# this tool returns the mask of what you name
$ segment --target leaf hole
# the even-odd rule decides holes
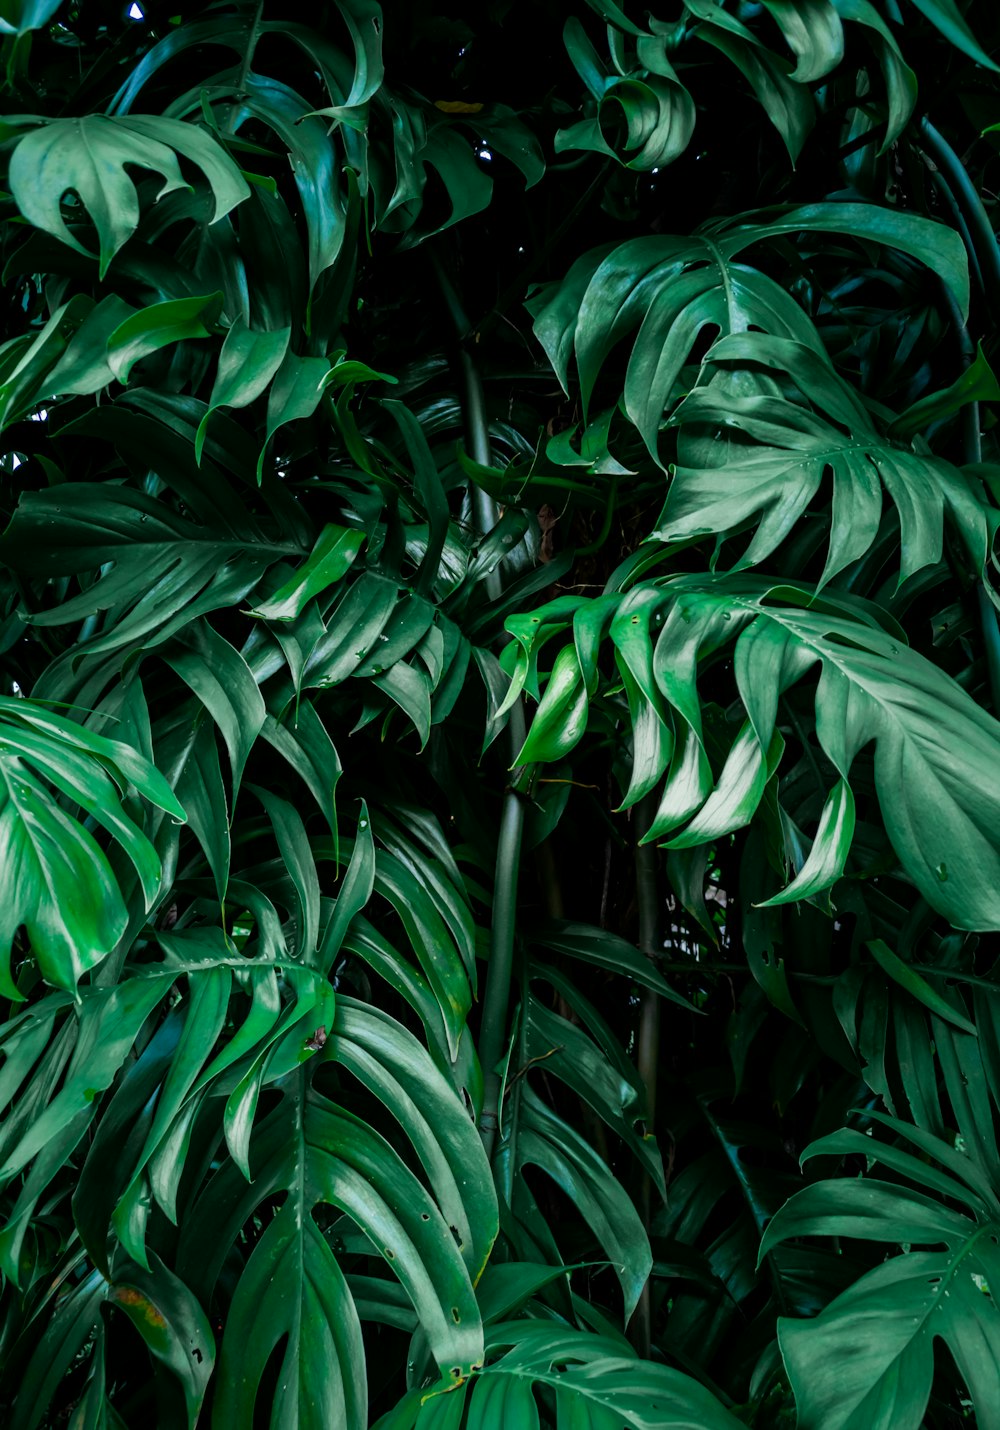
[[[452,1318],[455,1324],[460,1324],[461,1318],[459,1308],[453,1306],[451,1309]]]

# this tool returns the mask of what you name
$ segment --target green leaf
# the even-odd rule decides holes
[[[558,952],[612,972],[626,974],[632,980],[689,1009],[691,1005],[671,988],[652,962],[633,945],[619,935],[587,924],[568,921],[550,921],[535,928],[531,935],[532,942],[540,947]]]
[[[932,423],[948,418],[968,403],[1000,400],[1000,385],[987,360],[980,343],[974,360],[956,380],[945,389],[922,397],[893,422],[888,430],[888,435],[897,438],[909,438]]]
[[[27,341],[26,349],[0,385],[0,429],[21,418],[39,403],[49,385],[49,373],[58,370],[74,340],[83,330],[95,311],[92,300],[83,295],[76,295],[57,309],[33,341]]]
[[[0,881],[3,915],[0,921],[0,982],[6,997],[21,998],[10,977],[9,956],[15,933],[23,924],[43,975],[52,984],[72,990],[83,973],[101,962],[125,931],[126,911],[118,884],[105,855],[89,830],[56,801],[52,786],[104,826],[122,846],[137,868],[149,908],[159,891],[160,861],[148,840],[123,809],[119,792],[133,781],[144,795],[182,820],[185,813],[161,777],[144,759],[120,743],[94,736],[72,722],[22,700],[0,699]]]
[[[897,139],[909,120],[916,105],[918,89],[917,78],[911,68],[906,64],[894,35],[874,6],[867,0],[833,0],[834,7],[842,19],[848,19],[859,23],[876,34],[875,48],[879,53],[886,84],[888,104],[888,121],[886,133],[879,149],[881,154]]]
[[[519,1101],[516,1135],[502,1141],[496,1153],[499,1173],[508,1184],[516,1183],[512,1209],[516,1215],[524,1195],[523,1168],[528,1165],[536,1166],[555,1181],[589,1227],[598,1246],[607,1257],[623,1291],[625,1322],[631,1317],[652,1267],[652,1256],[644,1226],[628,1194],[602,1158],[574,1128],[557,1116],[527,1087],[517,1093]]]
[[[765,8],[771,15],[797,60],[796,68],[789,77],[793,81],[804,83],[818,80],[835,68],[844,56],[844,36],[838,13],[829,0],[810,0],[806,5],[796,5],[790,0],[763,0]]]
[[[376,1422],[375,1430],[452,1430],[460,1422],[470,1430],[487,1430],[494,1425],[507,1424],[529,1427],[540,1424],[531,1386],[544,1387],[555,1399],[560,1421],[568,1426],[621,1427],[630,1430],[734,1430],[739,1423],[703,1385],[674,1369],[637,1358],[616,1339],[548,1322],[515,1319],[489,1328],[486,1353],[494,1358],[459,1393],[446,1387],[413,1390],[399,1406]]]
[[[47,374],[42,384],[43,395],[52,397],[76,394],[88,395],[97,392],[115,381],[115,374],[108,360],[108,343],[112,336],[136,310],[115,294],[108,294],[86,316],[59,360]]]
[[[343,772],[339,757],[326,728],[310,701],[303,699],[298,706],[293,723],[287,723],[268,714],[262,729],[263,738],[277,750],[302,779],[312,794],[331,831],[335,849],[338,829],[335,798],[336,786]]]
[[[760,1254],[791,1236],[835,1235],[903,1244],[906,1254],[894,1256],[860,1278],[812,1321],[779,1320],[780,1347],[795,1395],[801,1424],[809,1429],[860,1430],[863,1425],[885,1430],[903,1425],[917,1427],[923,1419],[931,1389],[934,1338],[947,1343],[982,1425],[1000,1424],[994,1390],[1000,1371],[1000,1319],[991,1290],[1000,1276],[997,1222],[983,1219],[976,1221],[911,1188],[865,1178],[820,1182],[795,1195],[769,1224]],[[910,1244],[944,1246],[946,1250],[910,1251]],[[946,1161],[957,1156],[947,1144],[936,1143]],[[826,1140],[807,1149],[806,1157],[827,1150]],[[874,1156],[881,1156],[880,1144],[862,1136]],[[936,1138],[926,1137],[926,1150],[934,1157]],[[924,1181],[921,1161],[910,1159],[918,1177]],[[878,1329],[856,1339],[861,1325]],[[898,1159],[891,1149],[885,1150],[891,1164]],[[855,1345],[851,1355],[843,1355],[848,1344]]]
[[[919,973],[895,954],[882,939],[869,941],[868,947],[876,961],[886,974],[919,1001],[949,1023],[972,1035],[976,1035],[976,1025],[956,1011],[940,994],[935,991]]]
[[[738,334],[719,341],[708,355],[707,362],[748,361],[787,372],[824,415],[810,413],[797,403],[770,396],[741,396],[714,384],[691,394],[674,413],[670,424],[726,434],[738,429],[761,445],[731,445],[716,464],[700,470],[678,465],[657,532],[662,538],[680,540],[709,531],[739,532],[760,513],[756,534],[736,564],[736,570],[765,561],[794,528],[830,473],[834,483],[827,559],[820,587],[869,550],[877,535],[882,512],[881,486],[889,493],[898,510],[901,529],[901,581],[941,559],[943,522],[946,513],[963,537],[977,570],[986,558],[987,516],[964,477],[943,460],[900,450],[876,432],[860,402],[829,366],[802,344],[755,334]]]
[[[122,382],[127,382],[133,365],[161,348],[186,339],[208,337],[215,326],[223,306],[223,293],[216,292],[203,296],[177,299],[151,305],[128,317],[113,330],[107,339],[106,360],[115,377]]]
[[[195,436],[195,459],[200,463],[207,427],[212,413],[221,406],[245,407],[263,393],[279,368],[285,356],[290,335],[290,328],[261,332],[254,331],[238,317],[227,333],[220,355],[218,368],[208,405]]]
[[[544,694],[523,745],[513,761],[513,765],[558,761],[577,745],[585,732],[588,718],[588,698],[575,647],[566,645],[558,653],[545,688]]]
[[[260,482],[268,446],[273,435],[282,425],[310,417],[318,406],[323,394],[328,387],[375,379],[395,383],[396,379],[387,374],[376,372],[365,364],[340,360],[332,366],[326,358],[301,357],[289,350],[285,354],[272,382],[268,398],[265,439],[257,464],[257,477]]]
[[[815,122],[815,103],[808,89],[792,80],[788,62],[757,43],[751,34],[745,39],[733,32],[725,21],[714,23],[725,13],[710,0],[697,7],[696,13],[704,15],[707,21],[697,31],[698,37],[723,54],[741,72],[753,91],[768,118],[780,134],[792,164],[796,163]],[[684,0],[688,8],[696,9],[690,0]]]
[[[633,329],[639,328],[625,374],[625,408],[655,458],[659,425],[681,371],[700,333],[708,327],[724,335],[755,328],[775,337],[792,339],[822,355],[822,345],[808,317],[780,285],[736,257],[753,244],[792,233],[834,233],[891,246],[915,257],[938,274],[954,294],[964,316],[969,311],[968,259],[958,234],[941,223],[871,205],[847,202],[815,204],[788,210],[776,219],[764,214],[765,222],[727,221],[693,237],[646,237],[628,240],[595,263],[601,252],[578,262],[564,284],[552,284],[530,303],[536,330],[563,381],[571,334],[585,403],[610,350]]]
[[[212,513],[214,525],[203,525],[176,514],[167,503],[116,485],[80,482],[24,494],[0,543],[0,558],[14,569],[33,575],[67,574],[104,568],[99,580],[60,605],[33,616],[38,625],[62,625],[105,611],[103,630],[87,647],[92,652],[116,650],[142,638],[146,647],[169,637],[200,615],[244,599],[269,563],[298,552],[292,544],[263,541],[253,520],[243,511],[234,530],[223,512]],[[58,541],[53,541],[53,520],[57,518]]]
[[[437,1203],[386,1140],[360,1120],[304,1088],[305,1073],[297,1070],[284,1079],[282,1104],[257,1126],[252,1143],[253,1184],[241,1184],[236,1166],[225,1164],[201,1195],[182,1250],[182,1266],[208,1294],[244,1220],[265,1197],[280,1189],[288,1191],[282,1207],[253,1251],[237,1288],[223,1340],[214,1414],[220,1424],[239,1423],[250,1412],[267,1360],[285,1334],[284,1409],[317,1405],[319,1418],[306,1421],[318,1427],[341,1422],[325,1417],[331,1405],[356,1418],[345,1423],[365,1424],[364,1379],[359,1375],[360,1335],[347,1288],[311,1211],[320,1200],[343,1209],[364,1233],[369,1254],[381,1254],[408,1292],[441,1370],[459,1378],[483,1357],[482,1329],[468,1271]],[[305,1353],[303,1338],[306,1334],[321,1353]],[[476,1159],[486,1162],[480,1146]]]
[[[51,1400],[100,1321],[100,1309],[106,1294],[106,1284],[99,1271],[92,1271],[67,1290],[30,1355],[19,1382],[17,1399],[10,1418],[11,1430],[35,1430],[44,1425]]]
[[[311,108],[295,91],[282,82],[256,74],[248,74],[240,97],[239,122],[254,118],[269,127],[286,146],[308,232],[308,266],[310,290],[314,288],[319,277],[337,261],[346,235],[345,206],[338,177],[339,168],[337,152],[321,120],[313,117]]]
[[[413,1035],[387,1015],[352,999],[339,997],[335,1023],[322,1054],[350,1072],[389,1110],[409,1139],[427,1175],[474,1283],[483,1271],[499,1229],[496,1193],[477,1129],[469,1117],[456,1117],[456,1094]]]
[[[760,907],[770,907],[816,896],[832,886],[843,874],[855,830],[855,803],[853,793],[845,780],[840,780],[829,793],[824,803],[816,833],[809,854],[791,882],[778,894],[761,902]]]
[[[324,528],[308,558],[289,581],[285,583],[264,602],[253,609],[253,615],[271,620],[291,620],[298,616],[313,597],[320,595],[342,579],[353,563],[365,540],[364,532],[329,523]]]
[[[555,152],[578,149],[590,150],[616,158],[629,169],[652,172],[676,160],[687,148],[695,123],[695,103],[668,61],[665,42],[658,37],[638,33],[636,68],[623,76],[606,76],[579,20],[571,16],[564,29],[564,43],[575,68],[597,101],[597,116],[556,132]],[[604,135],[613,131],[615,118],[622,118],[626,127],[620,156]]]
[[[185,628],[177,647],[167,647],[162,657],[199,698],[219,728],[229,753],[232,775],[234,801],[250,751],[265,722],[266,708],[256,682],[244,658],[205,621],[193,621]]]
[[[363,1430],[367,1423],[367,1402],[361,1329],[354,1303],[336,1259],[308,1212],[303,1219],[290,1200],[272,1221],[254,1249],[230,1309],[222,1350],[213,1421],[217,1425],[250,1423],[260,1378],[274,1350],[282,1343],[281,1373],[271,1412],[279,1421],[304,1427],[343,1426],[345,1430]]]
[[[317,954],[317,965],[325,974],[329,974],[344,942],[351,920],[367,906],[373,892],[375,875],[375,851],[366,802],[362,801],[357,827],[357,834],[348,867],[339,886],[333,912],[322,934]]]
[[[103,280],[111,260],[139,225],[140,212],[138,193],[124,165],[132,165],[158,173],[164,181],[157,198],[187,186],[175,156],[179,152],[199,167],[209,182],[215,199],[215,221],[248,196],[249,188],[227,153],[206,133],[178,120],[148,116],[107,117],[96,113],[76,119],[55,119],[27,133],[18,142],[10,162],[9,184],[24,218],[84,255],[91,252],[66,224],[59,207],[66,191],[75,192],[98,232],[100,260],[99,275]]]
[[[929,20],[948,41],[977,63],[995,71],[1000,68],[984,51],[977,41],[954,0],[911,0],[912,4]]]
[[[0,19],[0,33],[21,36],[43,27],[51,20],[59,7],[61,0],[6,0]]]
[[[189,1426],[193,1427],[197,1422],[215,1363],[215,1342],[207,1316],[189,1290],[153,1252],[149,1271],[137,1266],[117,1270],[108,1291],[108,1300],[123,1311],[136,1328],[154,1358],[164,1364],[181,1382]]]
[[[648,1112],[645,1091],[635,1070],[629,1067],[621,1051],[612,1060],[607,1051],[607,1028],[600,1028],[606,1035],[601,1046],[566,1018],[546,1008],[535,996],[528,1003],[526,1033],[529,1062],[544,1066],[545,1072],[559,1079],[594,1109],[606,1124],[627,1143],[661,1193],[665,1192],[662,1163],[654,1137],[645,1133]],[[587,1007],[588,1021],[599,1017],[594,1009]],[[574,1012],[583,1016],[581,1005],[574,999]]]
[[[0,1171],[0,1182],[7,1183],[22,1170],[55,1136],[81,1113],[92,1107],[98,1095],[109,1087],[132,1048],[136,1037],[145,1020],[170,989],[171,977],[155,979],[127,979],[111,990],[89,989],[81,991],[78,1017],[79,1029],[72,1055],[61,1086],[41,1113],[12,1145],[5,1148],[5,1158]]]

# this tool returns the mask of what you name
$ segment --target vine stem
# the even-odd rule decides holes
[[[484,1086],[480,1133],[487,1156],[491,1158],[499,1125],[501,1084],[501,1075],[498,1068],[506,1046],[516,929],[517,898],[524,819],[524,799],[511,787],[505,793],[497,849],[490,945],[490,957],[482,1010],[479,1053],[483,1069]],[[518,704],[511,712],[512,737],[516,739],[515,726],[519,725],[522,742],[524,725],[522,709]]]
[[[509,730],[512,769],[510,782],[505,792],[497,848],[488,971],[482,1006],[479,1047],[484,1083],[483,1102],[479,1122],[480,1133],[487,1156],[491,1159],[499,1127],[502,1078],[498,1069],[507,1040],[516,930],[517,897],[524,822],[524,800],[515,787],[519,771],[512,768],[525,739],[524,707],[520,699],[510,711]],[[481,466],[491,466],[493,460],[481,377],[466,344],[470,331],[468,318],[453,282],[435,254],[432,263],[459,342],[466,435],[470,456]],[[473,483],[470,498],[474,522],[481,536],[489,532],[499,521],[498,507],[489,493]],[[502,593],[502,576],[499,568],[486,575],[486,590],[491,601],[497,601]]]
[[[989,219],[979,195],[958,155],[929,120],[924,116],[920,121],[919,130],[922,145],[948,186],[968,228],[971,251],[970,258],[977,263],[982,274],[986,296],[995,316],[1000,310],[1000,250]]]
[[[642,845],[637,839],[653,825],[657,806],[655,796],[647,793],[636,808],[637,840],[635,854],[636,897],[639,919],[639,946],[652,962],[662,951],[662,892],[659,886],[656,843]],[[643,988],[641,992],[637,1046],[637,1069],[646,1091],[647,1105],[646,1132],[655,1136],[657,1081],[661,1025],[661,1001],[659,995],[649,988]],[[633,1344],[640,1355],[648,1359],[652,1343],[652,1316],[650,1283],[648,1278],[639,1298],[631,1323]],[[652,1182],[646,1174],[642,1183],[641,1210],[644,1224],[648,1233],[652,1217]]]
[[[938,170],[938,177],[962,223],[962,232],[971,262],[977,266],[982,276],[985,297],[995,313],[1000,311],[1000,248],[979,195],[959,157],[926,117],[920,122],[920,135],[926,151]],[[994,715],[1000,719],[1000,629],[997,610],[985,586],[985,575],[977,586],[977,600]],[[982,456],[978,402],[971,402],[962,410],[963,460],[965,464],[979,463]],[[975,351],[966,323],[950,290],[942,285],[950,318],[956,333],[963,370],[972,363]]]

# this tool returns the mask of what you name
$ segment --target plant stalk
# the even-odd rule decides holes
[[[994,317],[1000,315],[1000,248],[979,195],[958,155],[929,120],[925,117],[920,120],[919,131],[923,146],[947,184],[968,228],[972,251],[970,256],[982,274],[985,295]]]
[[[638,837],[651,827],[656,813],[656,798],[650,793],[639,802],[636,812],[637,841],[635,853],[636,892],[639,920],[639,946],[652,962],[662,951],[662,892],[659,886],[656,843],[638,844]],[[647,1106],[646,1132],[655,1136],[656,1101],[661,1019],[661,999],[653,990],[644,987],[641,993],[637,1047],[637,1069],[646,1090]],[[652,1315],[650,1282],[648,1278],[639,1298],[630,1326],[633,1343],[639,1355],[648,1359],[652,1343]],[[652,1184],[648,1175],[643,1178],[641,1198],[641,1214],[648,1234],[652,1218]]]
[[[1000,312],[1000,248],[980,198],[957,154],[925,117],[921,122],[920,133],[928,153],[938,168],[942,186],[950,195],[955,209],[964,220],[962,229],[971,262],[977,265],[982,276],[987,303],[997,302],[994,312]],[[997,610],[987,590],[985,574],[977,585],[977,602],[984,645],[993,713],[1000,719],[1000,629]],[[971,402],[962,411],[963,462],[967,465],[978,463],[982,459],[979,402]],[[975,356],[974,344],[954,298],[947,286],[942,284],[946,304],[959,347],[962,369],[968,368]]]
[[[506,1046],[516,930],[517,895],[524,821],[524,800],[515,788],[520,771],[514,768],[504,796],[497,850],[488,972],[482,1007],[479,1048],[484,1080],[483,1104],[479,1124],[481,1137],[488,1157],[492,1157],[500,1116],[501,1075],[498,1069]],[[459,342],[467,443],[470,455],[479,465],[490,466],[493,459],[481,377],[465,342],[469,333],[469,321],[454,285],[436,256],[433,261],[444,300],[451,316]],[[498,522],[497,504],[489,494],[474,483],[470,495],[474,521],[480,534],[487,534]],[[512,709],[508,726],[512,766],[525,740],[524,706],[519,700]],[[486,590],[492,602],[502,595],[502,575],[499,568],[486,577]]]
[[[487,1157],[491,1158],[499,1125],[501,1078],[498,1068],[506,1045],[516,928],[517,894],[524,819],[524,799],[511,787],[505,793],[497,851],[490,944],[490,957],[483,1003],[479,1049],[484,1079],[483,1103],[479,1127]],[[524,737],[523,709],[519,704],[512,710],[510,723],[512,742],[519,749]]]

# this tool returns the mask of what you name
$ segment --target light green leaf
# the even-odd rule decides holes
[[[977,1032],[976,1025],[963,1016],[927,983],[926,979],[891,950],[882,939],[869,940],[868,947],[877,963],[890,978],[945,1021],[974,1036]]]
[[[9,184],[19,208],[27,220],[86,256],[90,249],[68,228],[59,208],[66,191],[75,192],[97,229],[100,256],[99,275],[103,280],[111,260],[139,225],[139,196],[125,165],[156,171],[164,180],[157,197],[188,186],[181,173],[175,150],[196,163],[210,182],[216,201],[215,219],[220,218],[250,193],[234,162],[209,135],[179,120],[145,116],[109,117],[93,114],[78,118],[53,120],[21,137],[10,160]]]
[[[974,360],[956,380],[943,390],[925,395],[919,399],[890,425],[888,435],[895,438],[908,438],[933,423],[947,418],[970,402],[1000,401],[1000,386],[980,343]]]
[[[760,903],[760,907],[769,907],[815,896],[832,886],[843,874],[855,829],[855,802],[851,789],[845,780],[840,780],[829,793],[824,803],[816,833],[809,854],[791,882],[778,894]]]
[[[21,36],[43,27],[51,20],[63,0],[5,0],[0,13],[0,33]]]
[[[203,296],[170,300],[144,308],[128,317],[113,330],[107,340],[106,361],[114,375],[121,382],[127,382],[133,365],[161,348],[186,339],[208,337],[215,326],[222,309],[223,293],[216,292]]]
[[[555,1398],[560,1426],[610,1430],[735,1430],[739,1423],[703,1385],[677,1370],[637,1358],[616,1339],[546,1321],[521,1319],[490,1326],[487,1333],[488,1363],[459,1393],[446,1387],[416,1389],[377,1422],[374,1430],[456,1430],[459,1423],[468,1430],[489,1430],[504,1425],[529,1428],[538,1424],[538,1409],[531,1394],[531,1386],[545,1387]]]
[[[253,615],[271,620],[291,620],[298,616],[310,600],[341,580],[353,563],[365,540],[365,533],[329,522],[324,528],[308,558],[290,579],[265,601],[253,609]]]
[[[979,44],[962,14],[955,0],[909,0],[913,5],[929,20],[948,41],[977,63],[995,71],[1000,69]]]
[[[238,317],[227,333],[219,359],[218,369],[208,405],[195,436],[195,459],[200,463],[208,424],[213,412],[223,406],[246,407],[263,393],[284,360],[290,335],[289,327],[269,332],[256,332]]]

